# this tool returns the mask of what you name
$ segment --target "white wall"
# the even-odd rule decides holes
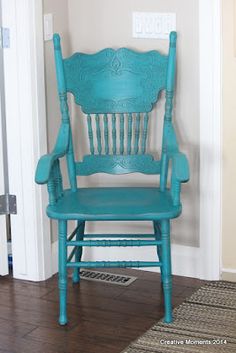
[[[58,102],[57,87],[56,81],[54,60],[53,45],[53,41],[44,41],[45,65],[46,89],[47,114],[48,136],[48,141],[49,151],[53,148],[56,138],[61,119],[59,106]],[[69,55],[70,51],[70,40],[68,22],[68,10],[67,1],[63,0],[43,0],[43,9],[44,13],[53,13],[53,20],[54,32],[58,32],[62,34],[63,39],[62,46],[64,55]]]

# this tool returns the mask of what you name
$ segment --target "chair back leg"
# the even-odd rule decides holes
[[[157,221],[153,221],[153,224],[154,232],[156,240],[161,241],[161,226],[159,222]],[[157,246],[157,253],[159,261],[162,262],[162,244],[158,245]],[[163,276],[162,265],[160,268],[161,275],[161,279],[162,289],[163,287]]]
[[[162,220],[161,222],[161,226],[162,248],[162,279],[163,283],[164,301],[165,311],[164,322],[167,323],[171,323],[172,321],[172,281],[171,264],[171,260],[170,237],[170,221],[168,220]]]
[[[76,241],[78,241],[83,240],[84,236],[85,222],[82,222],[78,221],[78,225],[77,223],[78,229],[76,235]],[[80,281],[80,268],[78,267],[73,269],[73,275],[72,279],[73,283],[79,283]],[[78,246],[76,249],[75,256],[75,262],[79,262],[81,261],[82,253],[82,246]]]
[[[66,245],[67,235],[67,221],[61,220],[58,221],[59,235],[59,260],[58,258],[59,266],[59,303],[60,307],[59,322],[60,325],[66,325],[67,323],[67,310],[66,306],[67,298],[67,269],[66,265],[67,259],[67,249]]]

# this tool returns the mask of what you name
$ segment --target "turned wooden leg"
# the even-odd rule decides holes
[[[153,223],[155,236],[158,241],[161,241],[161,229],[160,225],[158,221],[154,221]],[[162,245],[157,245],[157,253],[159,261],[162,262]],[[163,285],[163,274],[162,267],[160,267],[161,277],[161,282]]]
[[[86,222],[79,222],[78,220],[78,230],[76,234],[76,241],[83,240],[84,235],[85,223]],[[80,268],[74,268],[73,273],[73,275],[72,279],[73,283],[79,283],[80,281]],[[82,245],[81,247],[77,247],[77,249],[75,253],[75,262],[79,262],[81,260],[82,252]]]
[[[66,266],[67,258],[67,249],[66,245],[67,231],[67,221],[61,221],[60,219],[59,224],[59,277],[59,303],[60,307],[59,322],[60,325],[66,325],[67,323],[67,311],[66,307],[67,297],[67,270]]]
[[[169,220],[162,220],[161,223],[162,248],[162,270],[163,286],[164,298],[165,312],[164,321],[167,323],[171,323],[173,319],[172,318],[172,283],[171,264],[171,260],[170,237],[170,224]]]

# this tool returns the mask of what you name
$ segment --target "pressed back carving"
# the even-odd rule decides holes
[[[70,57],[64,60],[64,68],[67,91],[72,93],[75,98],[75,102],[81,106],[84,113],[133,113],[148,112],[152,110],[152,106],[157,100],[160,91],[166,87],[167,61],[168,57],[156,51],[152,51],[144,53],[138,52],[124,48],[116,50],[108,48],[94,54],[90,54],[76,53]]]

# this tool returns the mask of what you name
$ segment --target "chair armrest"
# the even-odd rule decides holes
[[[36,170],[35,178],[35,182],[39,184],[43,184],[48,183],[54,162],[60,158],[66,155],[68,149],[69,139],[69,135],[70,131],[68,123],[62,123],[60,128],[55,147],[52,153],[42,156],[39,161]]]
[[[55,161],[61,157],[59,155],[55,153],[50,153],[52,154],[43,155],[40,159],[37,165],[35,177],[35,182],[38,184],[43,184],[48,183],[52,167]]]
[[[170,156],[171,160],[172,158],[172,171],[173,175],[177,181],[182,182],[187,182],[189,179],[189,164],[185,154],[178,152],[177,152]]]

